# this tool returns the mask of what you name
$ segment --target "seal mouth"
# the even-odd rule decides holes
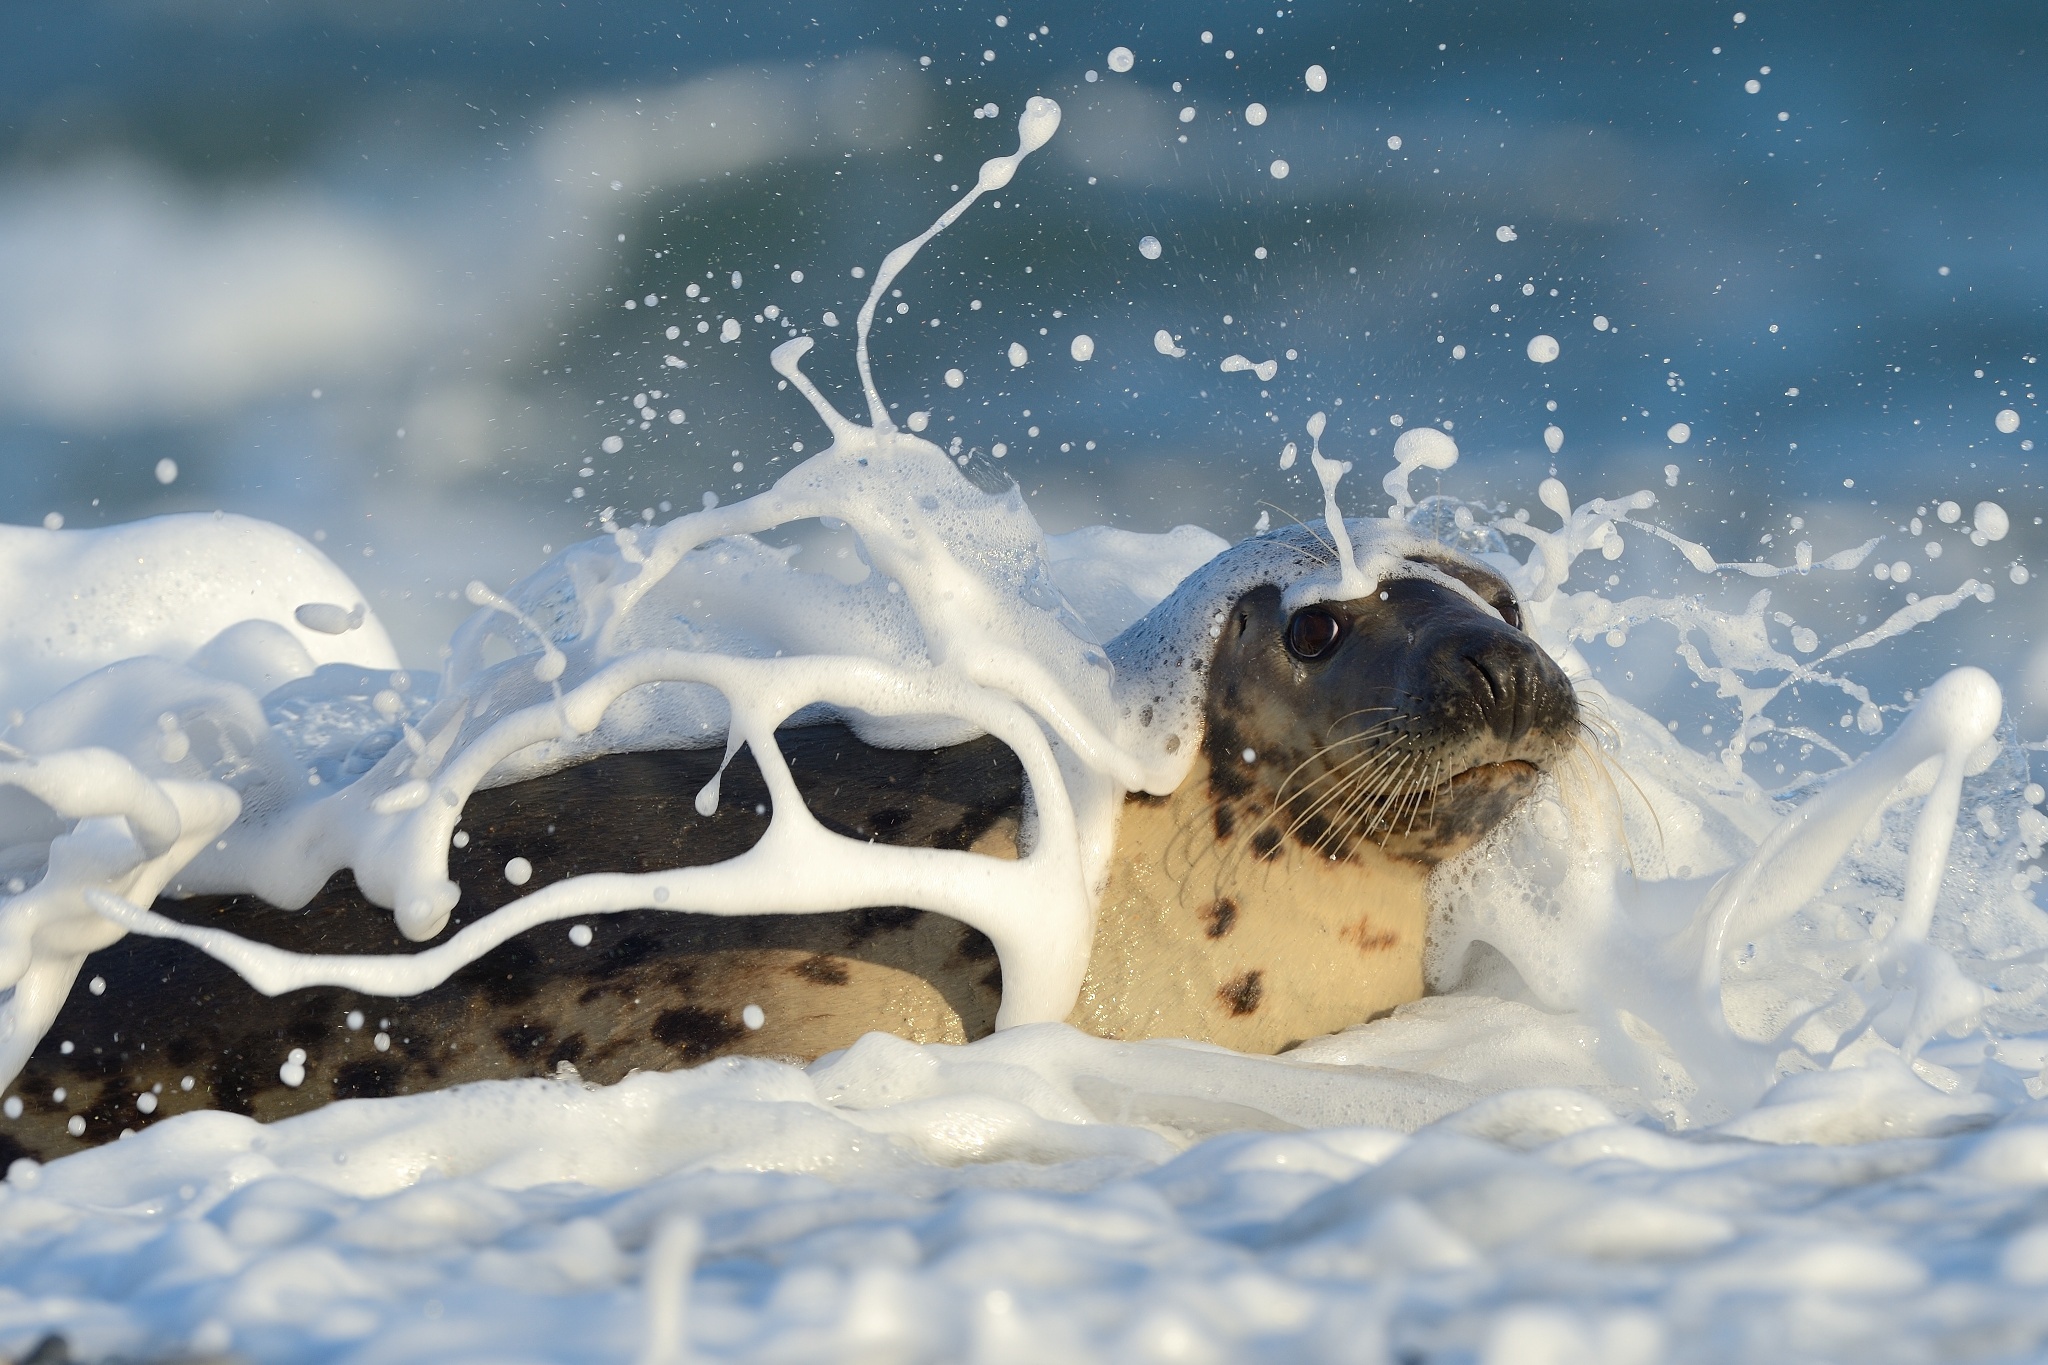
[[[1517,785],[1533,781],[1541,774],[1535,764],[1526,760],[1512,759],[1472,767],[1455,774],[1436,790],[1443,792],[1452,791],[1475,782]]]

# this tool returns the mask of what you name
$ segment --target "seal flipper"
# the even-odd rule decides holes
[[[888,906],[833,914],[724,917],[650,910],[591,917],[589,946],[577,946],[562,923],[535,927],[420,996],[391,998],[322,986],[267,999],[218,962],[179,942],[132,935],[90,957],[56,1022],[8,1093],[24,1100],[21,1118],[0,1122],[0,1156],[50,1159],[187,1110],[216,1107],[269,1121],[340,1099],[412,1093],[475,1080],[549,1074],[565,1062],[594,1083],[739,1053],[811,1059],[877,1028],[926,1041],[965,1041],[991,1032],[1001,993],[993,949],[982,934],[943,916]],[[720,749],[615,754],[530,781],[475,793],[463,814],[468,846],[451,851],[450,873],[464,889],[451,929],[542,885],[584,872],[703,865],[746,851],[768,827],[768,794],[750,754],[728,767],[719,809],[707,818],[693,804],[723,754]],[[811,812],[826,826],[855,839],[1015,855],[1023,805],[1022,769],[1007,747],[989,737],[935,752],[873,749],[840,725],[785,730],[777,736]],[[399,936],[389,911],[367,903],[344,871],[299,912],[281,911],[247,895],[158,902],[160,912],[307,953],[404,953],[423,949]],[[513,888],[502,873],[513,856],[532,863],[532,881]]]

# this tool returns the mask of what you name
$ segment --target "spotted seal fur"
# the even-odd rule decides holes
[[[1577,739],[1578,705],[1562,671],[1522,630],[1513,592],[1492,570],[1451,551],[1409,549],[1426,575],[1388,578],[1368,597],[1288,608],[1277,574],[1242,569],[1262,555],[1315,556],[1312,538],[1297,529],[1244,543],[1189,593],[1230,589],[1201,649],[1165,640],[1150,616],[1108,646],[1113,660],[1167,648],[1203,690],[1199,749],[1188,777],[1168,796],[1127,796],[1086,979],[1070,1022],[1105,1037],[1186,1037],[1269,1053],[1420,997],[1429,872],[1499,822]],[[557,1074],[568,1068],[595,1084],[734,1054],[811,1060],[876,1029],[927,1042],[964,1042],[992,1031],[1002,983],[994,948],[981,933],[937,914],[882,907],[832,914],[721,917],[646,910],[532,928],[424,994],[396,999],[319,986],[265,999],[215,960],[177,941],[132,935],[90,957],[69,1000],[8,1093],[19,1113],[0,1125],[0,1157],[54,1157],[195,1108],[221,1108],[269,1121],[340,1099],[412,1093],[480,1079]],[[541,885],[581,873],[702,865],[744,852],[768,826],[768,791],[745,752],[725,771],[725,798],[708,817],[691,800],[718,767],[720,749],[615,754],[470,797],[449,874],[463,887],[456,928]],[[992,737],[927,752],[871,748],[841,724],[792,726],[777,735],[805,801],[828,829],[879,842],[1017,856],[1027,800],[1019,762]],[[300,913],[284,914],[249,895],[160,900],[160,912],[311,954],[417,952],[342,871]],[[534,882],[513,888],[501,872],[515,854],[533,864]]]

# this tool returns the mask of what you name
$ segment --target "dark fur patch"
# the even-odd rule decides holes
[[[1399,944],[1399,935],[1393,932],[1375,928],[1369,916],[1363,916],[1355,923],[1341,931],[1340,937],[1356,946],[1362,953],[1371,954],[1388,951]]]
[[[698,1060],[714,1056],[723,1048],[744,1034],[744,1027],[719,1013],[694,1006],[684,1006],[663,1012],[655,1019],[651,1031],[656,1040],[683,1053],[685,1060]]]
[[[382,1058],[370,1058],[346,1063],[336,1071],[332,1085],[334,1099],[389,1097],[401,1093],[405,1070],[398,1061]]]
[[[1230,933],[1235,926],[1240,911],[1234,899],[1223,897],[1214,901],[1204,915],[1206,936],[1212,939],[1218,939]]]
[[[1255,853],[1260,859],[1270,859],[1276,856],[1282,841],[1282,836],[1279,830],[1268,824],[1254,834],[1251,842]]]
[[[1219,841],[1227,841],[1233,836],[1235,827],[1235,812],[1229,804],[1219,801],[1213,808],[1213,822],[1216,836]]]
[[[506,1053],[516,1059],[523,1061],[530,1059],[544,1048],[550,1040],[551,1034],[545,1026],[522,1022],[506,1025],[497,1030],[497,1036]]]
[[[843,962],[827,954],[815,954],[800,961],[791,968],[793,974],[813,984],[833,986],[845,986],[849,980],[849,974]]]
[[[1263,994],[1263,970],[1253,969],[1233,978],[1218,989],[1217,996],[1235,1018],[1254,1013],[1259,1007]]]

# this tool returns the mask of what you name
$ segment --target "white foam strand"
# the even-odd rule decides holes
[[[1008,185],[1026,156],[1044,146],[1056,132],[1062,115],[1057,102],[1044,97],[1031,96],[1019,121],[1019,144],[1017,152],[985,161],[979,171],[976,184],[923,233],[891,251],[884,259],[857,320],[857,362],[869,408],[870,426],[879,433],[895,430],[873,380],[868,351],[868,337],[877,307],[898,274],[913,259],[922,246],[959,218],[982,194]]]

